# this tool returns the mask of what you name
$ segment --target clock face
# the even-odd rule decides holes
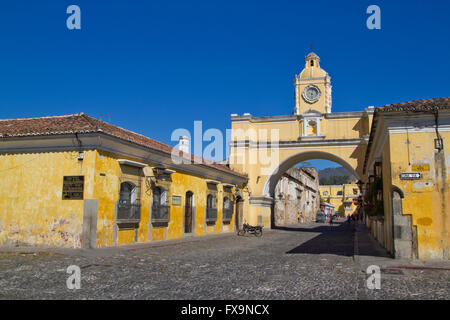
[[[302,95],[305,100],[310,103],[314,103],[315,102],[320,98],[321,92],[319,88],[315,86],[311,85],[312,86],[307,86],[304,90]]]

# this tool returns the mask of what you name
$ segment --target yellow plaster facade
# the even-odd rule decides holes
[[[81,246],[81,232],[83,217],[83,201],[70,201],[62,200],[62,190],[63,176],[77,176],[82,175],[87,178],[84,191],[86,198],[92,198],[94,194],[94,166],[96,155],[95,151],[87,151],[85,155],[85,159],[82,164],[77,161],[78,152],[19,153],[15,154],[0,154],[1,177],[0,182],[0,203],[2,210],[0,217],[0,244],[29,244],[77,247]]]
[[[391,110],[377,114],[376,126],[372,129],[371,142],[371,147],[367,156],[365,176],[379,176],[382,180],[382,198],[384,210],[383,222],[384,238],[380,240],[388,250],[397,257],[412,257],[422,259],[441,259],[448,260],[449,243],[450,211],[448,204],[450,200],[450,157],[447,150],[450,146],[450,107],[447,102],[447,106],[437,111],[414,106],[411,110]],[[443,144],[440,150],[435,147],[435,141],[437,134],[441,137]],[[412,173],[420,175],[412,179],[403,177],[405,173]],[[374,167],[378,162],[381,172],[377,172]],[[436,126],[435,114],[438,115],[439,126]],[[398,200],[393,199],[395,193],[399,193]],[[395,207],[395,201],[399,201],[399,205]]]
[[[329,203],[334,205],[335,211],[338,211],[341,217],[345,217],[353,214],[357,208],[357,206],[352,199],[357,199],[360,195],[360,191],[357,184],[345,184],[343,185],[323,185],[319,186],[320,193],[322,200]]]

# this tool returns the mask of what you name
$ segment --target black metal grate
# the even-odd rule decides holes
[[[152,221],[155,222],[168,222],[170,219],[170,206],[164,205],[152,205]]]
[[[117,220],[140,220],[140,213],[141,205],[139,204],[119,203],[118,206],[118,211]]]
[[[217,219],[217,208],[207,208],[206,215],[206,220],[209,221],[216,221]]]
[[[223,220],[226,221],[230,221],[232,220],[233,210],[232,208],[225,208],[227,209],[223,209]]]

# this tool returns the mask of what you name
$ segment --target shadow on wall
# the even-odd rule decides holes
[[[297,228],[279,227],[276,229],[295,232],[308,232],[321,233],[321,234],[293,249],[285,253],[288,254],[332,254],[350,257],[354,255],[354,235],[352,223],[342,222],[337,222],[338,227],[325,225],[310,229],[304,228]],[[359,243],[359,255],[383,257],[390,257],[385,250],[376,243],[369,240],[369,242]]]

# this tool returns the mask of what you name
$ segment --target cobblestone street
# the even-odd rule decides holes
[[[450,299],[449,281],[450,269],[448,262],[399,261],[389,258],[378,244],[369,237],[365,228],[359,225],[355,228],[342,220],[332,226],[319,223],[304,224],[276,230],[265,230],[261,239],[252,235],[240,236],[229,234],[142,244],[94,250],[40,250],[29,248],[0,248],[0,299],[7,299]],[[369,290],[366,286],[366,267],[373,264],[381,267],[381,290]],[[81,267],[81,290],[68,290],[65,284],[69,274],[65,272],[70,264]]]

